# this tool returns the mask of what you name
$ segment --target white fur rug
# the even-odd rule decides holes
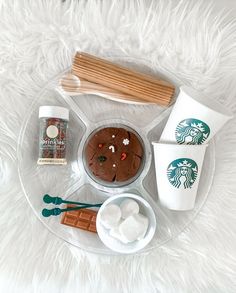
[[[92,254],[69,246],[49,232],[34,215],[23,194],[18,177],[16,151],[20,126],[26,110],[39,90],[48,80],[71,64],[71,58],[76,50],[88,51],[101,56],[117,55],[144,58],[152,64],[153,69],[171,73],[177,81],[208,93],[211,97],[219,100],[236,112],[236,21],[225,12],[214,17],[208,2],[159,0],[155,1],[110,1],[80,0],[59,2],[59,0],[17,0],[7,1],[1,0],[0,5],[0,182],[1,209],[0,218],[1,239],[0,250],[0,292],[6,293],[59,292],[120,292],[152,293],[157,292],[199,292],[232,293],[236,291],[236,256],[235,252],[236,234],[235,210],[236,206],[236,153],[235,149],[236,135],[236,119],[232,120],[216,138],[216,171],[212,188],[208,200],[195,220],[179,237],[145,255],[137,256],[120,256],[112,257]]]

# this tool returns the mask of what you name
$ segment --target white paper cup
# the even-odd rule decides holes
[[[214,100],[210,100],[207,96],[188,87],[180,87],[180,92],[160,139],[160,142],[174,142],[180,144],[202,144],[208,142],[222,127],[227,121],[233,117],[232,113],[222,105]]]
[[[171,210],[190,210],[194,208],[202,167],[204,157],[207,144],[201,145],[183,145],[173,144],[157,143],[153,142],[156,174],[156,178],[159,200],[162,205]]]

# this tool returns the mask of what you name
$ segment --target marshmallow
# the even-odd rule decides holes
[[[124,239],[128,242],[132,242],[138,239],[140,239],[144,237],[146,233],[148,226],[149,222],[148,218],[141,214],[135,214],[131,216],[130,216],[122,222],[119,226],[119,231],[123,239]]]
[[[139,206],[137,202],[135,200],[127,198],[120,204],[121,214],[122,218],[125,219],[134,214],[138,214],[139,212]]]
[[[110,204],[106,206],[105,206],[103,210],[102,210],[100,215],[102,224],[108,229],[110,229],[117,226],[118,225],[121,218],[121,211],[119,206],[114,204]]]
[[[119,230],[119,226],[112,228],[109,232],[110,236],[112,236],[112,237],[117,239],[122,242],[126,244],[127,243],[129,242],[121,235],[121,234]]]

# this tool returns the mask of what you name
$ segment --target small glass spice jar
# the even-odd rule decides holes
[[[57,165],[63,165],[67,164],[66,157],[66,133],[68,125],[69,117],[69,111],[67,108],[56,106],[41,106],[39,109],[40,129],[39,130],[39,157],[37,163],[40,165],[48,164]]]

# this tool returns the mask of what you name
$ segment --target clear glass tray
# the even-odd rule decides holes
[[[42,208],[50,207],[43,203],[43,195],[47,193],[53,196],[59,196],[65,199],[93,203],[103,202],[112,195],[125,192],[135,193],[145,198],[153,206],[157,220],[157,227],[155,235],[151,243],[141,252],[146,252],[153,248],[164,244],[178,235],[191,223],[198,213],[206,200],[213,180],[215,164],[215,151],[214,142],[211,142],[207,150],[197,198],[195,207],[193,211],[179,212],[171,211],[164,208],[159,204],[156,186],[153,156],[151,142],[158,140],[170,113],[171,107],[167,109],[156,105],[143,105],[127,104],[109,100],[93,95],[80,95],[72,97],[64,93],[58,88],[59,80],[67,72],[64,71],[49,82],[40,92],[27,112],[22,124],[18,142],[17,154],[18,160],[18,172],[24,193],[30,205],[38,218],[52,233],[69,243],[90,252],[108,254],[117,254],[104,246],[97,234],[70,227],[60,224],[61,216],[45,218],[41,215]],[[141,173],[137,179],[126,186],[118,187],[106,187],[92,180],[85,170],[82,156],[84,144],[91,132],[102,126],[109,126],[116,124],[123,124],[138,132],[144,143],[146,155],[145,163]],[[39,131],[38,108],[43,105],[57,105],[66,107],[70,109],[70,118],[68,132],[67,158],[68,162],[67,166],[37,166],[38,152],[38,135]],[[113,58],[116,62],[132,68],[137,68],[137,60],[130,58]],[[141,70],[145,72],[152,71],[149,66],[142,64]]]

